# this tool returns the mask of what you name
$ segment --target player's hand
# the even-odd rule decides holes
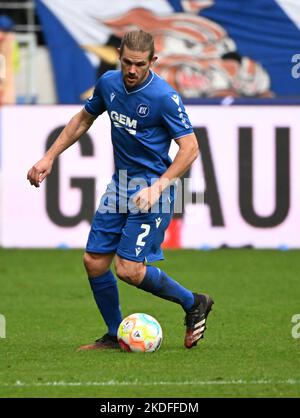
[[[160,197],[161,193],[158,187],[157,187],[153,186],[145,188],[139,191],[133,200],[135,204],[140,210],[145,211],[149,210],[158,200]]]
[[[28,171],[27,176],[28,181],[29,180],[30,184],[36,186],[34,187],[39,187],[41,182],[51,173],[53,162],[51,159],[45,157],[39,161]]]

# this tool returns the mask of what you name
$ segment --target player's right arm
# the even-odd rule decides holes
[[[32,186],[39,187],[41,182],[51,173],[53,163],[58,156],[77,141],[91,126],[96,118],[106,110],[105,103],[102,96],[102,77],[100,77],[97,82],[92,96],[87,101],[83,109],[75,115],[72,118],[60,134],[41,160],[40,160],[28,171],[27,178]]]
[[[55,160],[61,153],[72,145],[90,128],[97,116],[90,114],[84,108],[82,110],[72,117],[72,118],[57,138],[53,145],[49,149],[41,160],[40,160],[28,171],[27,178],[32,186],[39,187],[41,182],[51,173],[52,167]]]

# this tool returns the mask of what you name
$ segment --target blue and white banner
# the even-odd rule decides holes
[[[107,70],[118,67],[118,57],[117,48],[124,33],[129,30],[141,28],[153,34],[159,59],[154,71],[161,75],[186,98],[221,97],[227,96],[246,97],[300,96],[300,67],[298,79],[298,55],[300,60],[300,2],[296,0],[251,0],[246,2],[242,0],[153,0],[75,0],[68,2],[61,0],[36,0],[37,10],[50,51],[56,79],[57,91],[60,103],[80,103],[89,96],[97,77]]]

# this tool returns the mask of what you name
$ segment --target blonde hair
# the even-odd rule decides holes
[[[154,40],[151,34],[146,32],[142,30],[137,30],[128,32],[123,36],[120,47],[120,55],[122,56],[125,45],[129,50],[145,52],[149,50],[149,60],[151,61],[154,55]]]

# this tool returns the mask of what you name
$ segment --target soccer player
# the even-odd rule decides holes
[[[116,279],[111,269],[111,264],[114,258],[116,275],[122,280],[156,296],[180,304],[185,312],[186,330],[184,344],[186,348],[192,348],[202,338],[206,327],[206,321],[214,300],[209,295],[191,292],[158,268],[147,263],[163,259],[162,251],[160,247],[172,216],[174,201],[174,192],[171,184],[187,170],[199,154],[197,141],[180,96],[171,86],[153,72],[151,68],[157,59],[154,49],[154,40],[150,34],[140,30],[126,33],[122,39],[119,52],[121,69],[107,72],[98,79],[92,97],[88,99],[83,109],[72,118],[47,152],[28,172],[27,177],[31,184],[37,187],[50,174],[53,162],[60,154],[79,139],[90,127],[99,115],[107,111],[111,121],[111,129],[115,166],[115,173],[101,201],[92,223],[84,256],[84,263],[95,300],[101,314],[107,326],[107,333],[93,343],[81,346],[79,350],[118,348],[117,335],[118,327],[122,320]],[[179,149],[173,162],[169,158],[168,153],[172,138],[178,143]]]

